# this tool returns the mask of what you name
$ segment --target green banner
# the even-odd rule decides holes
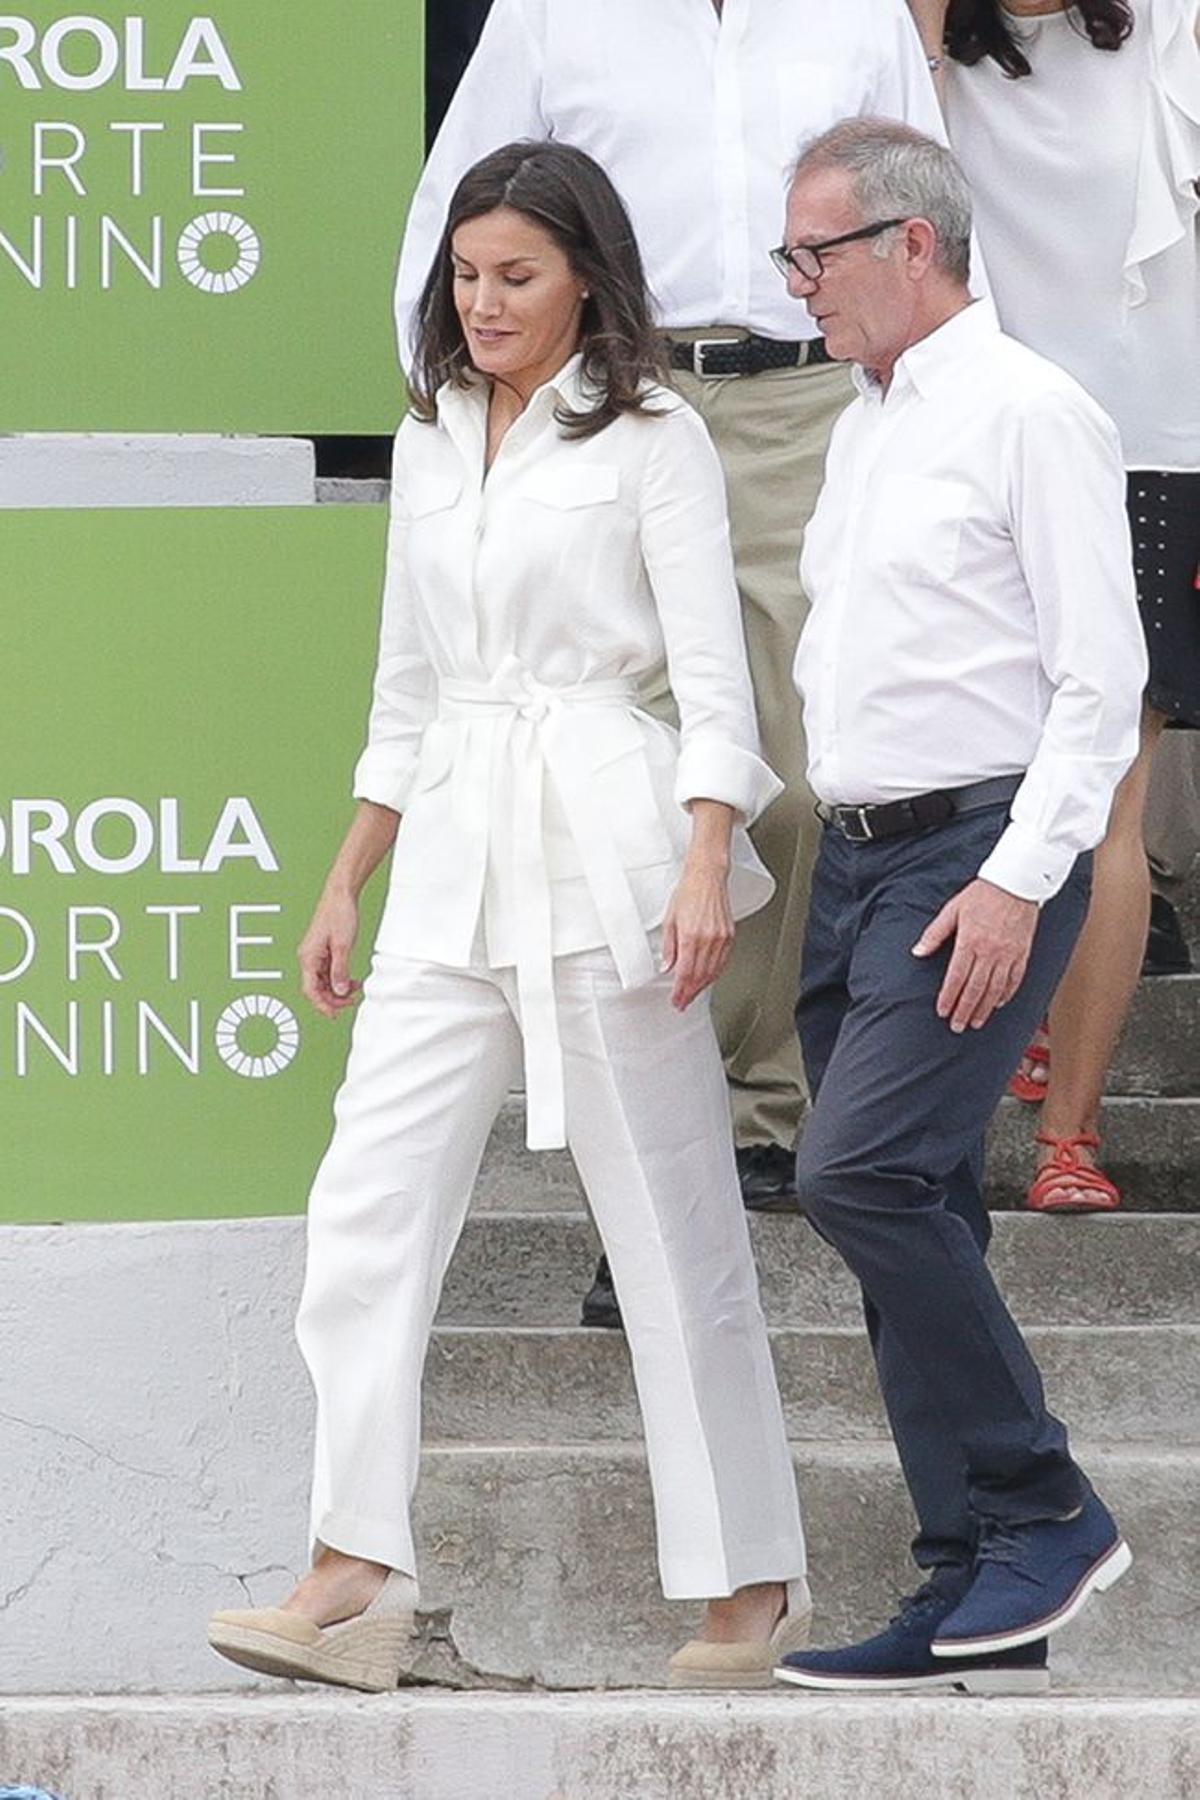
[[[188,0],[158,0],[149,13],[132,15],[104,0],[82,15],[40,0],[24,0],[24,10],[0,17],[0,431],[206,432],[368,434],[393,430],[402,404],[391,313],[392,280],[407,202],[420,167],[423,71],[422,0],[349,0],[339,8],[304,0],[218,0],[215,12],[199,15]]]
[[[325,1021],[300,999],[294,951],[350,812],[350,773],[364,734],[376,638],[384,536],[383,507],[0,514],[9,644],[18,646],[19,677],[7,685],[0,727],[0,1133],[4,1143],[0,1214],[8,1222],[253,1215],[299,1210],[330,1128],[330,1102],[345,1058],[349,1020]],[[356,966],[363,973],[380,893],[375,895]]]

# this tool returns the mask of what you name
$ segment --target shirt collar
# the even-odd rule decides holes
[[[595,388],[583,376],[583,351],[576,351],[554,375],[533,392],[520,417],[524,419],[535,417],[542,412],[552,412],[559,403],[571,410],[584,410],[595,401]],[[488,382],[473,372],[463,386],[448,381],[438,391],[435,401],[440,422],[448,425],[467,416],[473,418],[486,414]]]
[[[1000,327],[993,308],[987,302],[975,300],[936,329],[907,348],[895,363],[891,391],[913,388],[922,399],[928,397],[940,383],[955,372],[962,361],[973,358],[988,340],[999,335]],[[878,399],[881,392],[880,385],[873,373],[856,364],[851,374],[860,394]]]

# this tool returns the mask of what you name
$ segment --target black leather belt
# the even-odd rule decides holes
[[[1016,774],[992,778],[950,790],[941,790],[887,803],[857,806],[817,804],[815,811],[824,823],[837,829],[850,841],[863,843],[926,830],[947,823],[951,818],[1011,801],[1025,777]]]
[[[702,377],[748,376],[775,369],[824,364],[832,360],[821,337],[792,342],[773,340],[753,334],[736,337],[715,335],[689,340],[673,339],[667,334],[667,343],[670,366]]]

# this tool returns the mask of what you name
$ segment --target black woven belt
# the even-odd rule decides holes
[[[746,376],[776,369],[824,364],[832,361],[823,339],[818,337],[794,342],[778,341],[752,334],[735,338],[716,335],[688,341],[666,337],[671,367],[702,377]]]
[[[823,822],[836,828],[851,842],[868,842],[925,830],[947,823],[951,818],[1011,801],[1025,777],[1015,774],[992,778],[950,790],[941,790],[887,803],[860,806],[830,805],[818,801],[816,811]]]

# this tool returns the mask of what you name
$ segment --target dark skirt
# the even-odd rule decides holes
[[[1149,673],[1146,696],[1149,706],[1166,715],[1171,725],[1200,728],[1200,473],[1133,471],[1128,476],[1127,504],[1133,539],[1139,609],[1148,649]]]

